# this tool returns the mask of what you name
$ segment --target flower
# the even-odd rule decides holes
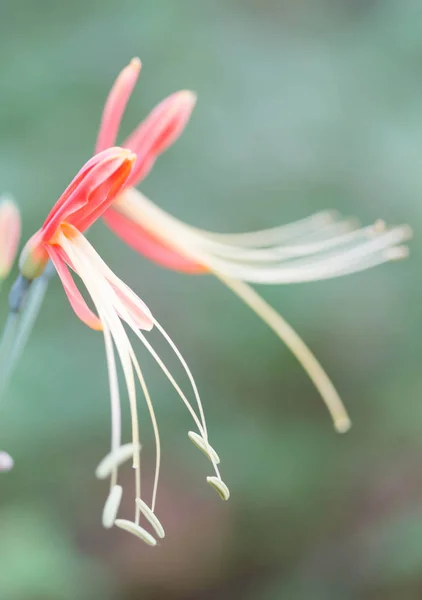
[[[212,273],[252,308],[285,343],[301,363],[319,391],[333,418],[336,429],[342,433],[350,427],[350,420],[335,388],[316,358],[294,330],[249,284],[283,284],[316,281],[358,272],[388,261],[404,258],[408,250],[402,244],[412,236],[409,226],[388,227],[381,221],[360,229],[354,221],[340,218],[337,214],[328,211],[316,214],[297,222],[264,230],[237,234],[219,234],[189,226],[161,209],[134,187],[148,174],[159,154],[169,147],[181,133],[195,105],[196,97],[191,91],[181,91],[170,96],[159,104],[122,145],[137,154],[135,167],[122,192],[104,215],[108,227],[131,247],[148,258],[165,267],[189,273]],[[141,66],[139,59],[134,59],[120,74],[112,88],[104,109],[96,149],[101,151],[115,142],[125,107],[138,77]]]
[[[114,274],[89,243],[83,234],[102,214],[120,192],[130,176],[136,157],[130,150],[111,148],[98,153],[86,163],[56,203],[40,230],[33,235],[24,248],[20,260],[21,275],[28,280],[40,277],[50,259],[60,278],[74,312],[87,326],[103,332],[106,352],[110,388],[112,423],[111,452],[101,462],[96,472],[100,479],[110,477],[110,492],[103,511],[103,523],[106,528],[116,525],[139,536],[148,544],[155,545],[156,539],[138,524],[141,512],[160,537],[164,537],[164,531],[154,512],[160,468],[160,438],[153,407],[144,377],[125,329],[125,324],[146,347],[170,381],[190,412],[200,433],[191,432],[189,437],[207,454],[214,467],[215,475],[207,479],[217,489],[225,486],[221,480],[217,464],[219,460],[214,450],[210,447],[203,410],[195,382],[185,361],[170,337],[138,296]],[[137,411],[136,379],[142,388],[151,418],[156,444],[156,468],[151,507],[141,498],[140,440]],[[165,365],[142,332],[151,330],[154,326],[160,331],[175,353],[189,377],[198,406],[199,417]],[[118,466],[132,455],[135,472],[136,498],[134,523],[123,519],[116,519],[123,489],[117,484]],[[128,393],[132,424],[132,443],[121,445],[121,410],[115,350],[120,361]],[[94,305],[96,313],[91,310],[76,286],[69,269],[73,270],[81,279]]]
[[[6,279],[13,265],[16,255],[20,237],[21,227],[20,213],[15,203],[9,198],[5,196],[0,197],[0,281]]]

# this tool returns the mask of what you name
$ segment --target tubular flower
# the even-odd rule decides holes
[[[15,260],[21,232],[21,223],[19,210],[14,202],[10,198],[4,197],[0,197],[0,281],[4,280],[8,275],[12,267]]]
[[[137,161],[123,191],[104,215],[107,225],[132,248],[159,264],[171,269],[189,273],[212,273],[253,309],[285,343],[303,366],[319,391],[333,418],[336,429],[342,433],[350,427],[349,417],[332,383],[313,354],[294,330],[249,284],[282,284],[306,282],[328,279],[361,271],[389,261],[406,257],[408,250],[402,244],[412,236],[409,226],[386,227],[382,221],[360,229],[353,220],[343,219],[331,212],[322,212],[297,222],[264,230],[237,234],[219,234],[189,226],[161,209],[134,187],[148,174],[159,154],[177,139],[186,124],[195,104],[196,97],[192,92],[182,91],[170,96],[158,105],[122,145],[137,154]],[[138,77],[141,65],[139,59],[134,59],[119,75],[109,95],[103,113],[96,150],[102,150],[115,142],[125,107]]]
[[[103,331],[109,377],[112,424],[111,451],[99,464],[96,473],[100,479],[110,478],[110,492],[103,511],[103,523],[106,528],[116,525],[136,535],[152,546],[157,540],[139,524],[141,512],[159,537],[164,537],[164,531],[154,512],[160,468],[160,437],[152,403],[144,377],[125,328],[132,331],[150,353],[171,383],[191,414],[200,433],[190,432],[189,437],[206,454],[213,465],[215,474],[207,479],[215,489],[225,488],[218,470],[218,456],[209,444],[203,409],[194,379],[183,357],[163,327],[158,323],[142,300],[114,274],[86,239],[83,234],[102,214],[120,192],[130,176],[136,157],[129,149],[110,148],[99,153],[86,163],[56,203],[40,230],[33,235],[24,248],[20,261],[21,274],[27,281],[39,277],[50,259],[58,273],[71,306],[76,314],[88,327]],[[147,504],[141,497],[140,438],[137,411],[137,382],[142,389],[152,423],[156,445],[156,465],[151,505]],[[187,374],[198,406],[196,411],[143,333],[157,327],[171,347]],[[116,518],[123,490],[117,483],[118,466],[131,457],[133,461],[136,494],[134,522]],[[121,444],[121,411],[116,359],[116,351],[124,375],[132,421],[132,443]],[[79,276],[95,308],[95,312],[88,306],[73,279],[71,270]]]

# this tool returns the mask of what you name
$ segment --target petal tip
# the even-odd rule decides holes
[[[134,70],[139,73],[142,67],[142,63],[139,57],[133,57],[128,66],[129,66]]]

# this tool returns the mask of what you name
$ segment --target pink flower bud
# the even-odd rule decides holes
[[[13,265],[16,255],[20,236],[21,228],[20,213],[15,203],[10,199],[3,196],[0,200],[0,280],[6,279]]]

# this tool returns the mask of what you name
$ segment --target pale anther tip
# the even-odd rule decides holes
[[[219,477],[213,476],[208,476],[207,478],[207,482],[214,488],[222,499],[226,501],[230,498],[230,492],[227,486]]]
[[[408,225],[403,225],[401,229],[402,229],[403,234],[404,238],[405,239],[407,240],[412,238],[414,233],[412,227]]]
[[[189,431],[188,436],[192,443],[205,454],[210,461],[216,464],[220,464],[220,459],[217,453],[211,445],[204,440],[202,436],[193,431]]]
[[[346,433],[350,429],[352,424],[349,418],[343,418],[335,421],[334,426],[335,424],[335,428],[338,433]]]
[[[157,535],[161,539],[165,537],[165,533],[164,529],[159,520],[155,514],[149,506],[140,498],[136,498],[136,505],[138,509],[144,516],[149,522],[154,529]]]
[[[379,219],[374,223],[373,228],[374,233],[380,233],[386,230],[386,223],[384,220],[380,219]]]
[[[116,519],[117,515],[119,509],[122,496],[123,488],[119,485],[114,485],[110,491],[109,495],[104,506],[102,518],[102,521],[104,528],[108,529],[112,527]]]
[[[386,259],[390,260],[391,261],[396,261],[404,259],[408,257],[409,255],[409,248],[406,246],[398,246],[386,249],[385,254]]]
[[[144,529],[140,526],[130,521],[123,519],[117,519],[114,523],[116,526],[134,535],[139,538],[143,541],[148,545],[152,546],[156,546],[157,542],[155,538]]]

